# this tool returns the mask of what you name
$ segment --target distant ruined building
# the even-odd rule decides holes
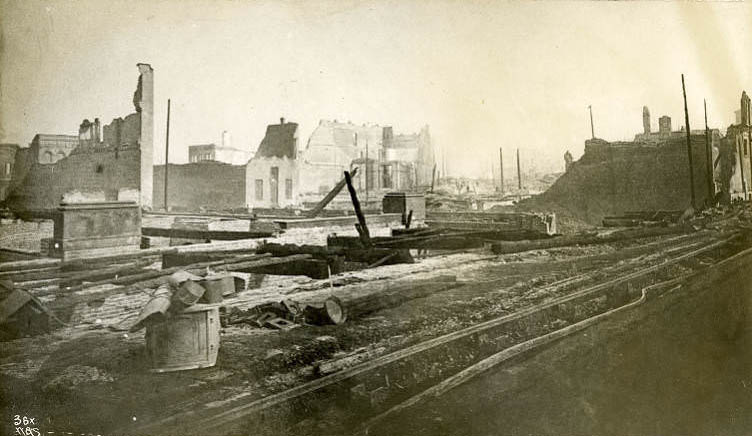
[[[225,130],[222,134],[220,146],[214,143],[204,144],[189,145],[189,163],[208,162],[220,162],[238,165],[245,165],[249,159],[250,155],[249,151],[244,150],[232,147],[229,132]]]
[[[538,210],[553,211],[560,215],[599,225],[605,216],[626,214],[631,211],[666,210],[684,210],[691,206],[698,208],[718,202],[725,203],[752,198],[752,112],[749,95],[742,91],[736,122],[728,127],[725,136],[717,129],[694,129],[690,131],[689,140],[692,162],[692,185],[690,180],[686,129],[672,130],[670,116],[660,116],[658,132],[654,132],[650,127],[650,110],[643,106],[643,131],[635,135],[634,141],[617,141],[611,142],[596,138],[585,140],[585,154],[576,162],[572,162],[565,156],[566,172],[543,194],[520,205]],[[694,191],[695,205],[690,203]]]
[[[434,158],[428,126],[413,134],[394,134],[391,126],[386,126],[322,120],[310,136],[304,149],[299,146],[298,125],[281,119],[279,124],[269,126],[256,154],[247,164],[246,194],[248,207],[255,208],[299,207],[305,202],[317,201],[341,180],[345,171],[359,169],[353,181],[362,198],[365,191],[412,190],[420,186],[429,185]]]

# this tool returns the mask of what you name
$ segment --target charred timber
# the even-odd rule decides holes
[[[691,233],[695,231],[693,227],[688,225],[677,226],[640,228],[620,231],[604,236],[599,236],[594,233],[581,235],[561,236],[545,240],[527,241],[503,242],[492,244],[492,251],[496,254],[505,254],[521,252],[540,249],[545,249],[569,246],[582,245],[590,245],[617,242],[619,241],[639,238],[660,236],[687,233]]]
[[[386,248],[377,248],[367,249],[362,247],[361,240],[356,237],[350,237],[353,239],[348,239],[348,246],[341,246],[331,245],[326,247],[310,245],[283,244],[269,243],[260,246],[257,251],[259,253],[266,253],[276,256],[288,256],[298,254],[306,254],[311,256],[315,259],[331,262],[333,257],[343,257],[346,263],[355,263],[360,264],[364,267],[377,262],[388,256],[392,256],[383,264],[389,265],[403,263],[413,263],[414,260],[407,250],[397,250]],[[357,267],[353,264],[350,269],[345,266],[345,270],[350,270]]]
[[[152,227],[142,227],[142,235],[144,236],[204,240],[231,240],[254,239],[270,237],[274,236],[274,232],[268,231],[229,231],[190,229],[181,229],[173,228],[169,229]]]

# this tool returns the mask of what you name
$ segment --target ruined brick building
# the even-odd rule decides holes
[[[543,195],[523,202],[522,207],[556,212],[558,216],[598,225],[605,216],[623,214],[630,211],[647,210],[683,210],[690,206],[693,191],[697,208],[720,201],[727,202],[750,195],[750,168],[752,162],[749,144],[750,122],[748,97],[743,93],[740,115],[736,124],[729,126],[723,138],[719,129],[709,129],[706,136],[705,129],[693,129],[689,134],[692,159],[692,185],[690,179],[686,129],[682,128],[676,131],[672,130],[670,116],[659,117],[659,127],[657,132],[651,129],[649,108],[644,107],[642,113],[643,132],[636,134],[634,141],[617,141],[611,142],[596,138],[585,141],[585,154],[578,160],[567,164],[567,170]]]
[[[354,180],[355,187],[360,191],[410,190],[422,185],[429,185],[434,159],[428,126],[415,134],[394,134],[391,126],[321,120],[311,135],[304,149],[300,149],[297,123],[286,123],[283,118],[279,124],[269,126],[256,154],[249,162],[247,168],[247,203],[249,207],[279,207],[298,206],[307,201],[315,201],[328,192],[343,176],[343,172],[358,167],[359,171]]]
[[[428,126],[424,127],[419,133],[393,135],[392,127],[369,124],[356,124],[322,120],[302,147],[298,124],[281,118],[279,124],[269,124],[253,156],[241,165],[236,158],[222,153],[229,141],[223,140],[223,146],[204,144],[189,147],[189,164],[170,164],[168,172],[168,203],[172,210],[224,210],[298,208],[319,200],[343,177],[343,172],[358,167],[359,171],[354,179],[355,189],[382,194],[389,190],[409,190],[430,184],[434,158]],[[158,165],[154,167],[153,192],[155,208],[164,208],[164,165]]]
[[[116,118],[109,124],[102,127],[97,117],[93,122],[85,119],[79,127],[78,136],[39,134],[35,136],[29,147],[18,149],[14,156],[12,180],[6,190],[5,203],[15,211],[44,216],[56,209],[61,202],[134,200],[147,209],[152,207],[153,113],[153,70],[149,64],[138,64],[139,78],[133,97],[135,112],[123,118]]]

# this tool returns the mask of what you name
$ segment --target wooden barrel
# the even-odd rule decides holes
[[[165,372],[210,367],[215,365],[220,344],[219,329],[220,328],[218,305],[207,305],[197,304],[188,308],[183,312],[172,317],[161,323],[147,326],[145,338],[148,357],[152,372]]]

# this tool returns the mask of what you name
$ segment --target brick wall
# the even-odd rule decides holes
[[[89,193],[103,192],[107,200],[117,200],[119,191],[126,189],[139,189],[140,150],[134,148],[119,150],[109,148],[76,150],[67,157],[53,164],[45,164],[31,163],[22,181],[11,193],[8,199],[9,206],[16,211],[54,210],[59,204],[64,195],[76,191],[80,193]]]
[[[4,219],[0,221],[0,248],[30,252],[39,253],[41,248],[41,240],[44,238],[51,238],[53,235],[53,224],[52,220],[25,221],[21,220],[8,220]]]
[[[180,165],[170,164],[168,175],[168,199],[171,210],[182,211],[215,210],[224,210],[244,208],[246,203],[245,188],[245,166],[234,165],[218,162],[202,162]],[[164,165],[154,166],[153,187],[153,204],[155,210],[164,210]]]

